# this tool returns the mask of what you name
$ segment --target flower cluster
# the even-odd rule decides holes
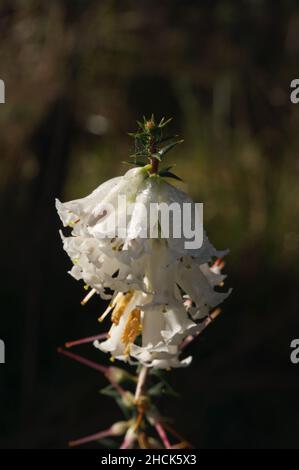
[[[128,170],[124,176],[111,179],[100,186],[87,197],[69,202],[63,203],[57,200],[56,205],[60,217],[65,227],[71,227],[71,236],[64,236],[61,232],[64,248],[74,264],[70,273],[76,280],[83,280],[90,290],[83,303],[96,293],[110,301],[106,310],[100,318],[103,322],[110,315],[111,323],[107,339],[103,341],[95,341],[94,345],[102,351],[110,353],[112,357],[129,363],[164,369],[189,365],[191,357],[181,359],[181,345],[186,337],[197,334],[200,330],[202,321],[207,318],[212,309],[223,301],[229,293],[217,290],[217,286],[221,286],[225,277],[221,273],[222,263],[214,260],[221,259],[227,252],[217,252],[204,233],[202,246],[197,249],[186,249],[184,237],[175,238],[171,232],[166,237],[162,234],[156,239],[140,236],[148,230],[148,219],[140,209],[140,202],[146,209],[152,203],[176,203],[180,206],[187,202],[194,205],[188,195],[167,182],[164,177],[150,171],[151,165]],[[119,203],[119,195],[125,195],[127,201],[134,204],[134,209],[125,215],[128,229],[125,233],[117,236],[109,232],[105,207],[114,206],[117,220],[122,220],[123,207]]]

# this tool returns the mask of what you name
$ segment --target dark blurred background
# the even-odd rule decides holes
[[[290,81],[299,76],[299,7],[297,1],[239,0],[205,1],[177,0],[155,1],[67,0],[44,2],[33,0],[2,0],[0,8],[0,77],[6,83],[6,103],[0,106],[1,263],[1,303],[0,336],[6,343],[6,365],[0,365],[0,448],[66,448],[69,439],[107,428],[120,414],[110,397],[101,397],[97,391],[107,383],[100,375],[57,354],[56,349],[66,341],[97,333],[97,318],[104,305],[95,297],[84,309],[79,305],[85,291],[67,273],[71,263],[62,248],[58,233],[60,225],[54,206],[55,196],[65,200],[84,196],[109,177],[121,174],[128,169],[122,163],[132,151],[132,143],[126,133],[136,129],[135,121],[143,115],[174,116],[173,130],[185,138],[185,142],[166,157],[186,183],[182,185],[198,201],[204,202],[204,219],[209,237],[218,249],[230,247],[226,270],[229,275],[227,285],[235,289],[224,305],[222,315],[189,350],[194,356],[193,366],[169,374],[169,380],[183,397],[162,402],[165,413],[175,418],[177,427],[199,448],[299,448],[298,421],[299,366],[290,363],[290,341],[299,336],[298,306],[299,194],[299,105],[290,104]],[[107,358],[88,345],[76,350],[83,355],[107,363]]]

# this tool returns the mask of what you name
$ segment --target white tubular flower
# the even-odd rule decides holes
[[[120,360],[132,362],[132,358],[145,365],[150,366],[157,366],[158,362],[162,364],[162,368],[167,368],[174,365],[179,366],[188,364],[186,360],[181,363],[178,359],[179,351],[179,346],[183,337],[192,329],[196,328],[196,324],[189,319],[182,305],[177,302],[171,305],[163,304],[155,304],[150,301],[153,296],[139,291],[125,293],[118,293],[108,309],[112,312],[111,319],[113,323],[108,335],[108,339],[102,342],[95,341],[94,345],[98,348],[105,352],[109,352],[113,357]],[[190,362],[191,358],[187,361]]]
[[[130,200],[134,200],[139,187],[146,175],[145,171],[139,168],[130,170],[122,177],[114,178],[102,184],[87,197],[66,203],[56,200],[56,207],[59,215],[65,227],[72,227],[71,237],[65,237],[61,232],[64,248],[70,257],[74,265],[69,273],[77,280],[81,279],[96,292],[98,292],[102,297],[107,298],[106,291],[108,289],[125,291],[135,286],[130,267],[133,258],[139,255],[136,250],[122,251],[124,240],[115,236],[115,232],[109,237],[109,227],[105,229],[105,221],[100,219],[106,219],[108,208],[115,208],[114,217],[118,217],[118,209],[117,205],[118,195],[123,194]],[[100,227],[102,231],[101,236],[95,236],[95,232],[99,235]]]
[[[229,293],[218,293],[213,290],[216,280],[207,264],[200,266],[190,258],[174,258],[166,240],[151,240],[151,251],[143,256],[141,265],[143,270],[144,289],[124,294],[118,292],[102,317],[103,320],[111,311],[112,326],[110,330],[108,339],[103,342],[95,341],[95,346],[103,351],[108,352],[117,359],[130,362],[134,359],[145,365],[160,368],[180,367],[188,365],[191,361],[190,357],[180,362],[179,358],[181,341],[188,335],[197,333],[198,325],[194,320],[206,317],[211,309],[225,298]],[[186,294],[190,300],[190,308],[185,308]],[[218,284],[224,277],[215,275]]]
[[[225,276],[221,275],[222,261],[214,262],[216,258],[223,257],[226,252],[217,252],[203,231],[203,244],[199,247],[188,249],[185,243],[187,239],[185,234],[177,238],[171,229],[165,238],[159,219],[153,221],[149,215],[152,204],[176,204],[181,210],[186,202],[194,208],[194,202],[183,192],[168,183],[158,175],[150,175],[145,167],[128,171],[124,176],[107,181],[85,198],[65,203],[56,202],[57,209],[64,226],[72,226],[72,232],[70,237],[62,236],[64,248],[74,263],[70,273],[77,280],[82,279],[92,289],[85,299],[87,300],[96,292],[106,299],[114,291],[110,304],[100,319],[101,321],[110,314],[112,323],[107,340],[102,342],[96,341],[94,345],[114,358],[132,363],[141,363],[147,367],[166,368],[187,366],[191,362],[191,357],[180,360],[180,346],[184,338],[196,333],[200,326],[198,322],[208,316],[212,308],[219,304],[229,295],[230,291],[225,293],[216,291],[215,287],[222,286]],[[126,196],[126,204],[134,204],[132,211],[118,200],[120,195]],[[110,217],[117,221],[117,237],[111,230]],[[191,214],[191,223],[194,228],[194,218]],[[156,232],[157,239],[149,237]],[[110,207],[114,207],[114,212],[109,213]]]

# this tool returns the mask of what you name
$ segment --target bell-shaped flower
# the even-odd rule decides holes
[[[75,279],[83,279],[92,289],[86,299],[96,292],[105,298],[113,292],[111,301],[101,320],[110,314],[112,323],[107,339],[102,342],[96,342],[95,346],[121,360],[140,363],[157,368],[179,367],[190,364],[191,358],[180,360],[180,344],[187,335],[196,334],[198,322],[209,314],[210,310],[223,301],[230,292],[221,292],[214,289],[222,285],[224,277],[221,273],[221,263],[214,260],[227,252],[217,252],[209,241],[201,226],[202,238],[200,246],[190,246],[190,233],[178,232],[184,222],[180,217],[186,204],[189,211],[187,219],[193,228],[197,221],[196,204],[183,192],[173,186],[157,175],[149,175],[145,167],[128,171],[124,176],[107,181],[85,198],[65,203],[57,202],[57,210],[65,226],[72,227],[71,237],[62,236],[64,247],[74,264],[70,272]],[[173,218],[179,213],[179,219],[168,228],[161,218],[160,204],[174,209]]]

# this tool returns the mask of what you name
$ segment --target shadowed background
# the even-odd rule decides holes
[[[128,169],[122,163],[132,151],[132,143],[126,133],[136,129],[135,121],[143,115],[174,116],[172,130],[184,137],[186,142],[167,155],[166,162],[176,164],[175,172],[186,182],[182,185],[198,201],[204,202],[204,219],[209,238],[218,249],[230,247],[226,270],[229,276],[226,284],[235,290],[224,304],[222,315],[188,350],[195,356],[190,368],[169,373],[169,380],[183,398],[162,400],[163,410],[175,419],[176,426],[198,448],[299,448],[298,423],[299,366],[290,363],[290,341],[299,336],[298,308],[299,190],[299,107],[290,103],[290,81],[299,76],[299,8],[296,1],[241,0],[201,1],[149,1],[67,0],[44,2],[29,0],[1,1],[0,12],[0,77],[6,83],[6,104],[0,105],[1,267],[1,303],[0,336],[6,343],[6,365],[0,365],[0,448],[67,448],[67,440],[104,429],[121,416],[112,400],[97,393],[107,383],[99,374],[56,354],[56,348],[66,341],[97,333],[99,326],[96,320],[104,305],[99,298],[93,298],[84,309],[79,305],[85,290],[66,273],[71,263],[62,248],[58,233],[60,225],[54,206],[54,197],[67,200],[84,196],[109,177],[121,174]],[[107,362],[107,357],[88,345],[75,351],[101,362]]]

